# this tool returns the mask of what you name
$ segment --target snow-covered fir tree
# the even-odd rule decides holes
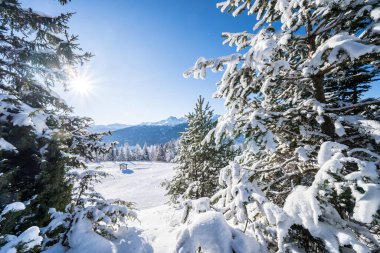
[[[142,160],[144,161],[148,161],[149,159],[149,152],[147,144],[145,143],[142,150]]]
[[[380,180],[379,176],[380,156],[380,99],[362,96],[379,76],[380,52],[380,2],[376,0],[270,0],[227,0],[217,4],[221,11],[230,13],[234,16],[246,13],[256,16],[258,20],[254,27],[254,32],[224,33],[225,43],[242,52],[214,59],[199,58],[194,67],[185,72],[185,77],[205,78],[207,67],[224,73],[214,96],[224,98],[227,111],[219,120],[213,134],[218,142],[225,134],[232,138],[244,136],[243,154],[221,172],[219,180],[223,188],[212,199],[215,207],[224,213],[225,218],[243,230],[261,246],[256,252],[369,252],[380,248]],[[229,248],[224,252],[233,252]]]
[[[60,85],[67,89],[70,76],[78,65],[89,59],[90,53],[82,53],[77,43],[77,37],[69,34],[67,24],[72,14],[63,14],[54,17],[22,7],[18,0],[1,0],[0,6],[0,158],[0,252],[38,252],[46,249],[56,243],[69,247],[73,246],[68,239],[72,238],[69,232],[83,219],[88,219],[90,211],[97,214],[103,209],[106,216],[111,216],[108,210],[120,210],[123,215],[115,219],[101,220],[94,217],[89,222],[89,232],[98,230],[101,235],[105,225],[108,230],[118,224],[124,226],[120,219],[132,213],[127,202],[109,203],[93,190],[91,180],[97,176],[97,172],[92,172],[87,175],[68,176],[73,169],[81,170],[86,169],[85,161],[94,159],[94,154],[106,154],[109,148],[100,141],[102,134],[90,133],[86,130],[92,122],[87,118],[72,116],[70,107],[51,89]],[[65,226],[61,223],[55,223],[55,227],[60,227],[59,233],[51,233],[46,228],[55,219],[53,210],[71,218],[67,220],[72,226]],[[79,189],[79,196],[73,180],[79,180],[83,190]],[[76,213],[89,214],[79,217]]]
[[[122,146],[115,145],[107,154],[96,154],[95,157],[97,161],[156,161],[173,162],[178,150],[178,140],[173,140],[163,144],[151,145],[144,144],[143,148],[140,146],[130,148],[127,143]]]
[[[166,153],[164,144],[161,144],[156,146],[156,161],[166,161]]]
[[[178,154],[175,160],[179,164],[175,169],[176,174],[170,181],[166,182],[167,193],[174,203],[179,199],[194,199],[202,197],[211,197],[218,189],[218,176],[221,168],[225,167],[234,157],[233,141],[223,140],[218,144],[211,140],[204,142],[205,136],[215,127],[216,123],[213,119],[215,116],[208,103],[205,102],[204,98],[200,96],[197,101],[193,112],[186,115],[188,126],[185,132],[181,134]]]

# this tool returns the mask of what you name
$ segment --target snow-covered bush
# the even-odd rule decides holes
[[[4,240],[5,244],[0,248],[0,253],[6,253],[21,252],[19,253],[28,252],[37,252],[40,248],[43,239],[40,235],[40,231],[38,227],[34,226],[32,226],[23,232],[18,236],[8,235],[2,238],[0,236],[0,240]]]
[[[224,33],[225,42],[243,53],[212,59],[199,58],[193,67],[184,73],[185,77],[205,78],[207,68],[224,73],[214,96],[224,98],[227,111],[218,121],[218,125],[210,134],[218,140],[226,135],[233,138],[244,136],[243,152],[234,162],[222,170],[220,177],[221,189],[212,199],[217,209],[223,212],[230,222],[255,238],[260,245],[260,252],[300,252],[340,252],[352,249],[357,252],[368,252],[379,247],[379,201],[373,196],[378,196],[379,183],[379,142],[380,100],[373,98],[362,99],[365,92],[371,89],[380,72],[379,2],[370,0],[327,1],[269,0],[226,0],[216,5],[224,12],[230,12],[235,16],[245,12],[256,15],[258,21],[255,26],[256,33]]]
[[[192,205],[195,212],[190,220],[189,219],[177,236],[176,252],[187,253],[201,252],[208,253],[253,253],[258,252],[259,246],[253,238],[249,237],[239,230],[232,227],[227,223],[222,213],[210,210],[209,202],[209,198],[204,198],[193,201]]]
[[[72,248],[86,248],[83,242],[84,236],[88,236],[88,242],[99,240],[104,241],[107,245],[107,240],[111,241],[117,238],[117,233],[119,229],[123,229],[127,227],[127,221],[136,219],[136,215],[132,203],[116,199],[112,200],[104,199],[102,195],[94,190],[94,184],[100,182],[102,178],[106,177],[107,173],[101,171],[88,169],[83,171],[75,171],[70,174],[75,186],[73,190],[74,193],[72,203],[67,206],[65,212],[61,212],[54,209],[49,210],[53,221],[44,229],[45,236],[54,235],[51,239],[45,240],[44,248],[54,247],[58,246]]]

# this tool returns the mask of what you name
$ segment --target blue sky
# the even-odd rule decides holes
[[[221,33],[225,31],[234,31],[251,30],[255,20],[252,16],[243,15],[235,19],[230,14],[222,14],[215,6],[217,1],[207,0],[194,0],[190,1],[176,0],[157,1],[145,0],[132,1],[126,0],[101,1],[97,0],[75,0],[64,6],[59,5],[57,0],[24,0],[24,6],[32,8],[50,15],[55,15],[61,12],[76,12],[69,24],[71,32],[79,35],[79,42],[82,48],[96,55],[86,65],[86,69],[94,83],[95,87],[90,97],[80,97],[70,93],[62,95],[70,105],[74,106],[76,114],[92,117],[97,124],[113,123],[117,122],[131,124],[147,121],[155,121],[163,119],[169,116],[182,116],[192,110],[197,97],[201,94],[208,100],[215,111],[219,114],[223,112],[223,101],[211,98],[220,75],[211,72],[206,80],[183,79],[182,75],[183,71],[192,66],[199,56],[216,57],[234,52],[234,48],[222,45]]]
[[[221,13],[216,7],[217,0],[167,0],[163,1],[141,0],[134,1],[130,0],[75,0],[62,7],[57,0],[25,0],[23,5],[54,16],[62,12],[76,12],[69,24],[71,32],[78,35],[81,47],[95,55],[85,68],[93,82],[94,88],[90,96],[83,97],[70,93],[62,94],[68,103],[75,108],[74,112],[79,115],[92,117],[97,124],[119,123],[134,124],[142,122],[157,121],[172,116],[180,117],[192,110],[197,97],[202,94],[211,104],[216,113],[223,114],[223,101],[211,98],[221,74],[209,73],[206,80],[183,79],[182,72],[192,66],[199,56],[216,57],[233,53],[235,49],[222,44],[221,32],[251,31],[256,21],[254,17],[243,14],[235,18],[228,14]],[[380,84],[370,92],[369,96],[380,97]]]

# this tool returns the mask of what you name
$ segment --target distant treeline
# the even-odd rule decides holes
[[[106,154],[96,156],[97,161],[155,161],[172,162],[177,154],[178,148],[178,140],[173,140],[163,144],[151,145],[148,146],[146,143],[142,148],[138,143],[134,146],[129,146],[127,143],[122,146],[115,146]]]

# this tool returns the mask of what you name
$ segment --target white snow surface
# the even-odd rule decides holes
[[[207,211],[195,215],[194,219],[190,223],[187,227],[182,230],[177,239],[176,252],[185,253],[195,253],[200,246],[202,248],[202,252],[213,253],[229,253],[233,252],[240,253],[251,253],[258,252],[259,248],[258,244],[253,240],[240,231],[229,226],[224,217],[221,213],[213,211]]]
[[[106,162],[99,164],[90,164],[90,167],[103,166],[102,170],[112,175],[94,188],[106,198],[119,198],[126,201],[131,201],[135,203],[137,209],[138,221],[130,223],[128,230],[120,233],[122,247],[117,246],[117,250],[111,252],[136,253],[164,253],[173,252],[175,248],[176,237],[181,226],[181,221],[182,210],[177,210],[167,204],[169,199],[165,194],[165,190],[159,185],[166,179],[170,179],[174,174],[173,167],[176,165],[171,163],[149,162],[127,162],[129,168],[123,172],[119,169],[119,163],[113,162]],[[110,251],[100,250],[93,252],[105,253]]]
[[[9,204],[6,206],[5,207],[2,212],[1,211],[0,217],[8,213],[9,212],[20,211],[25,209],[26,208],[24,204],[21,202],[14,202],[10,204]]]
[[[156,207],[164,204],[169,201],[168,197],[164,196],[166,192],[164,188],[160,185],[165,179],[169,179],[174,175],[173,168],[175,165],[170,163],[150,162],[127,162],[128,168],[122,172],[119,167],[119,163],[109,162],[101,163],[104,171],[111,175],[111,176],[102,181],[102,183],[96,186],[96,190],[100,192],[106,199],[114,199],[118,198],[126,201],[135,202],[137,209],[144,209],[152,207]],[[92,164],[89,168],[99,166],[99,164]]]
[[[0,150],[11,151],[15,151],[16,149],[17,148],[10,143],[8,142],[3,138],[0,138]]]

